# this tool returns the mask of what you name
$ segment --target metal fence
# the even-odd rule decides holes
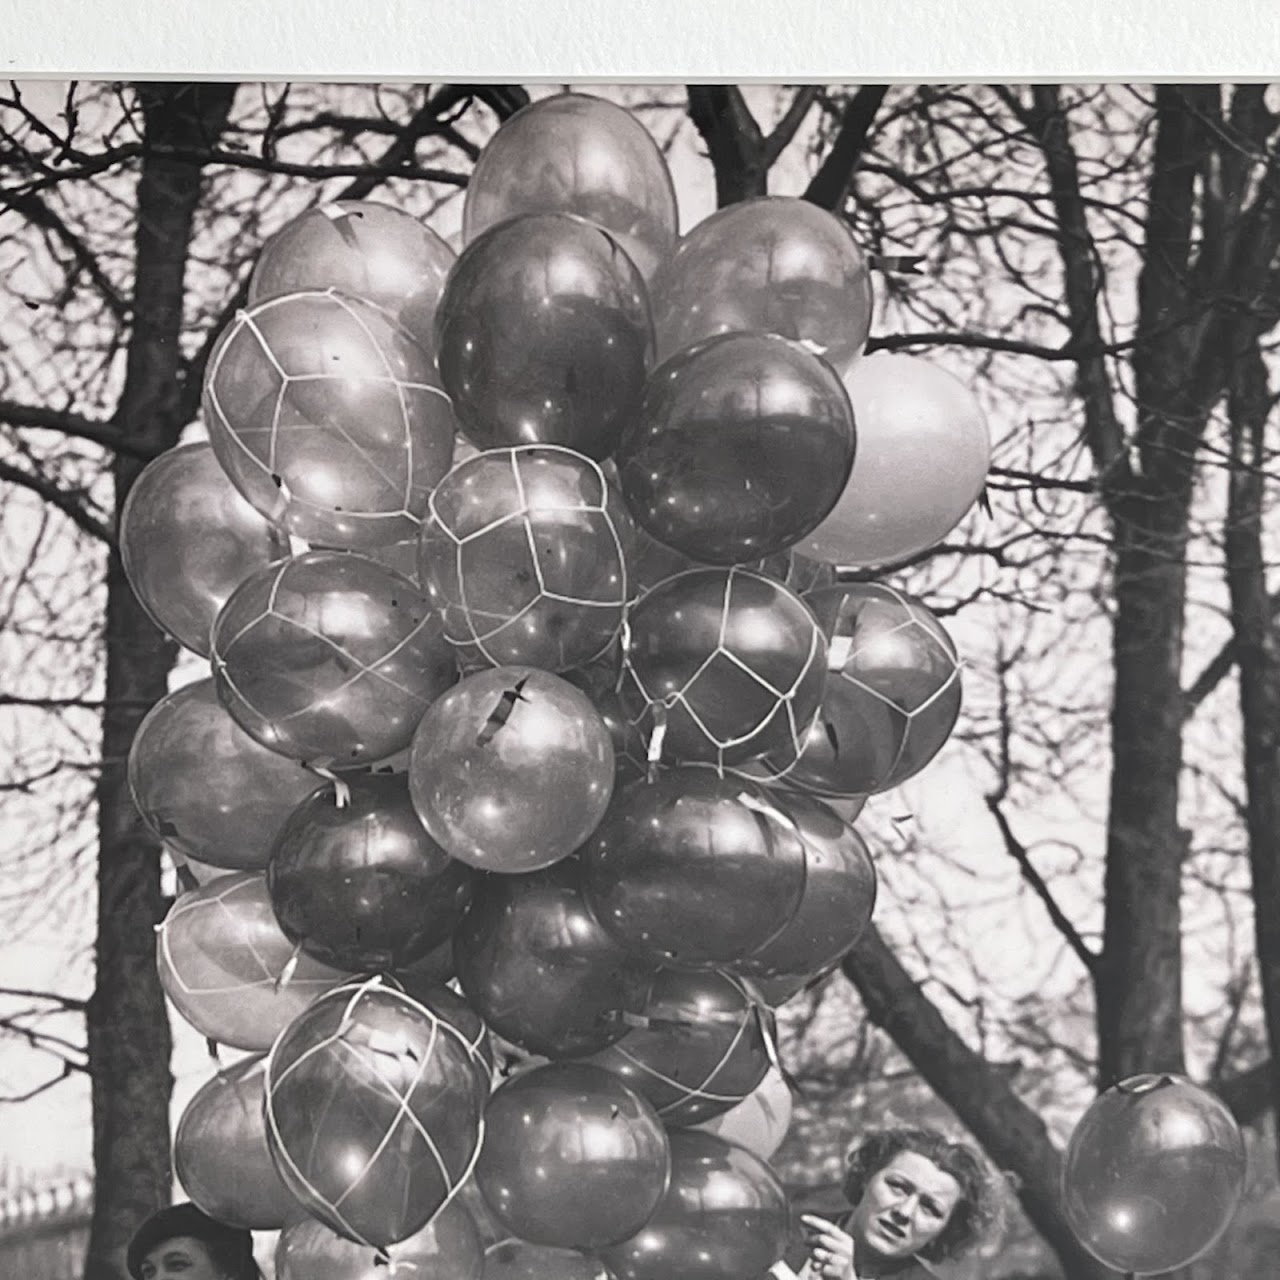
[[[87,1177],[35,1188],[0,1191],[0,1280],[80,1280],[87,1246],[92,1203],[92,1183]]]

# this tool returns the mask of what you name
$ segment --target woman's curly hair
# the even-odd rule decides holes
[[[920,1256],[931,1262],[955,1257],[975,1247],[1003,1224],[1004,1197],[999,1179],[990,1173],[984,1159],[968,1144],[951,1140],[937,1130],[908,1126],[899,1126],[870,1132],[848,1155],[843,1190],[850,1204],[858,1205],[871,1178],[902,1152],[912,1152],[930,1160],[959,1183],[961,1195],[941,1234],[920,1252]]]

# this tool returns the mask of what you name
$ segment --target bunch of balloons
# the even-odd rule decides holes
[[[987,427],[969,390],[914,356],[863,356],[873,316],[869,265],[844,219],[801,200],[770,196],[722,210],[681,238],[664,155],[636,117],[602,98],[560,93],[505,122],[482,154],[466,194],[461,255],[410,213],[366,200],[316,204],[263,247],[244,308],[216,340],[203,393],[208,442],[173,449],[141,474],[122,513],[122,559],[137,596],[159,627],[210,662],[210,676],[164,697],[139,727],[128,767],[136,806],[190,884],[158,931],[159,970],[174,1007],[208,1040],[250,1053],[203,1088],[181,1120],[175,1160],[186,1191],[207,1211],[238,1226],[281,1228],[279,1276],[356,1280],[387,1261],[429,1277],[611,1275],[618,1280],[729,1280],[764,1272],[782,1252],[789,1206],[769,1161],[790,1119],[763,983],[797,989],[838,962],[869,924],[877,888],[871,853],[844,813],[922,769],[946,741],[960,708],[959,659],[926,605],[883,583],[840,583],[835,565],[886,566],[935,545],[975,501],[987,469]],[[526,1070],[494,1076],[491,1032],[532,1056]]]

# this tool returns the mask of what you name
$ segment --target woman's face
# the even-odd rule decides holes
[[[204,1242],[190,1237],[178,1237],[159,1244],[145,1256],[140,1267],[141,1280],[226,1280],[224,1274],[214,1263]]]
[[[902,1151],[870,1178],[850,1222],[849,1231],[855,1242],[855,1267],[858,1256],[868,1253],[890,1259],[908,1258],[935,1241],[945,1228],[962,1194],[959,1182],[930,1159],[916,1152]]]

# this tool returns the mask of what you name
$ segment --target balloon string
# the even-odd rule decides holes
[[[653,783],[656,779],[668,725],[667,710],[663,704],[657,703],[652,706],[653,726],[647,745],[647,781]]]
[[[913,275],[924,275],[922,267],[925,260],[924,255],[886,255],[872,254],[867,256],[869,265],[872,269],[885,273]]]
[[[334,788],[336,808],[343,809],[349,807],[351,795],[349,783],[342,777],[334,772],[324,763],[308,762],[306,766],[312,772],[329,782]]]
[[[274,985],[274,989],[277,993],[287,986],[292,979],[300,962],[301,950],[301,944],[297,944],[283,967]]]

